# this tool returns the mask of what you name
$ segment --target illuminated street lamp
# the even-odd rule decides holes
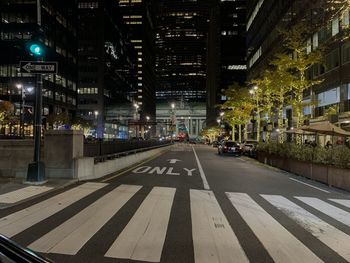
[[[16,84],[17,89],[20,91],[21,98],[20,107],[20,120],[19,131],[19,135],[23,137],[24,135],[24,126],[23,122],[24,124],[23,117],[24,117],[23,110],[24,100],[25,94],[23,90],[23,85],[21,84]]]

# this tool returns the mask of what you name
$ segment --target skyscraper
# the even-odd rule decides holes
[[[221,103],[226,99],[222,95],[225,90],[232,84],[236,82],[240,84],[244,84],[246,79],[246,20],[246,0],[226,1],[210,0],[210,6],[208,34],[207,71],[207,123],[216,124],[216,120],[218,116],[218,110],[216,106]]]
[[[148,116],[155,121],[155,94],[156,80],[154,67],[155,63],[154,13],[152,0],[118,0],[122,17],[127,29],[128,35],[132,46],[136,53],[134,63],[136,66],[137,88],[133,99],[138,106],[137,110],[140,112],[140,120],[145,121],[147,116]]]
[[[91,121],[97,129],[94,135],[100,138],[125,138],[123,125],[128,125],[117,118],[119,116],[112,117],[108,114],[108,110],[121,104],[129,102],[129,107],[132,108],[132,97],[136,87],[136,81],[133,61],[135,57],[134,51],[130,46],[127,36],[125,26],[120,14],[119,5],[115,1],[109,0],[90,1],[83,0],[79,2],[79,76],[78,95],[79,99],[78,103],[79,115]]]
[[[157,53],[156,68],[159,82],[159,86],[156,93],[158,101],[172,100],[176,100],[180,99],[205,102],[206,98],[206,54],[207,46],[208,16],[208,6],[207,1],[187,1],[165,0],[158,3],[156,40],[157,48]]]

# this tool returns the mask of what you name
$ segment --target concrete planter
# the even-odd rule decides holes
[[[339,168],[329,165],[306,162],[279,156],[262,152],[258,152],[258,161],[283,170],[302,176],[333,186],[339,188],[350,191],[350,169],[345,169]]]

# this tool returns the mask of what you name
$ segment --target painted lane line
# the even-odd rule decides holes
[[[49,190],[53,189],[53,187],[41,186],[30,186],[0,195],[0,203],[4,203],[9,204],[15,203],[45,192],[49,191]]]
[[[350,262],[350,251],[349,247],[350,241],[350,236],[341,231],[310,213],[301,207],[292,202],[286,198],[281,196],[275,195],[260,195],[265,199],[295,221],[314,236],[345,259]]]
[[[9,237],[11,237],[19,233],[41,221],[62,210],[81,199],[98,190],[106,186],[108,184],[100,183],[85,183],[85,184],[78,186],[67,191],[52,197],[44,201],[31,206],[27,208],[14,213],[0,219],[0,233],[1,233]]]
[[[289,179],[294,181],[308,186],[318,190],[326,193],[331,193],[328,191],[320,188],[304,182],[298,180],[293,178],[289,177]]]
[[[190,193],[191,216],[192,226],[192,232],[194,249],[195,263],[214,263],[249,262],[237,238],[222,211],[212,191],[198,190],[192,190],[191,188]]]
[[[246,193],[225,193],[235,208],[257,237],[271,256],[275,262],[323,262],[319,258],[300,241],[289,232],[270,215],[251,198]]]
[[[128,224],[109,249],[105,255],[106,257],[127,259],[151,262],[160,262],[163,247],[165,240],[168,225],[173,201],[176,190],[175,188],[159,187],[154,187],[145,199]]]
[[[337,207],[327,203],[317,198],[309,197],[294,197],[297,199],[312,207],[317,210],[342,223],[348,226],[350,226],[350,213],[343,210]]]
[[[208,183],[204,172],[198,157],[195,150],[193,146],[192,145],[192,149],[194,153],[197,163],[201,178],[203,182],[203,186],[205,190],[210,190],[209,184]]]
[[[141,189],[141,186],[131,185],[120,185],[120,186],[111,191],[77,214],[53,230],[31,244],[29,248],[39,252],[64,254],[69,255],[75,255],[85,244],[92,236],[96,234],[103,225],[108,222],[111,217],[118,212],[135,193]]]
[[[329,200],[342,205],[348,208],[350,208],[350,200],[346,199],[327,199]]]

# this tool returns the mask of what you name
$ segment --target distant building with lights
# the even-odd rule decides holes
[[[112,116],[109,111],[113,111],[119,107],[127,107],[132,111],[133,98],[134,94],[137,90],[135,72],[136,71],[134,61],[136,54],[130,43],[117,1],[107,0],[91,1],[79,0],[78,6],[79,14],[79,32],[78,36],[79,46],[78,52],[79,56],[78,110],[78,115],[83,118],[89,120],[95,128],[91,135],[100,138],[127,138],[128,136],[126,116]]]
[[[43,91],[43,122],[47,124],[50,115],[53,116],[64,114],[71,119],[75,116],[77,100],[77,42],[76,38],[77,34],[77,2],[74,0],[67,0],[55,1],[53,0],[41,1],[41,16],[42,26],[39,30],[37,23],[37,6],[36,1],[10,1],[2,0],[0,6],[0,100],[6,100],[14,104],[15,115],[19,118],[21,110],[20,105],[24,101],[23,111],[26,135],[31,133],[32,111],[36,81],[36,75],[25,73],[19,73],[19,62],[37,60],[29,55],[25,46],[27,42],[33,40],[41,42],[44,46],[44,61],[58,61],[58,74],[44,76]],[[18,130],[10,132],[18,134]]]
[[[156,40],[157,50],[156,69],[159,82],[159,85],[156,91],[157,102],[174,101],[181,99],[188,101],[206,101],[206,54],[207,46],[208,6],[207,1],[187,1],[165,0],[158,2]]]
[[[134,102],[139,106],[137,114],[140,121],[144,121],[148,115],[152,121],[155,119],[156,112],[155,91],[157,84],[155,73],[155,21],[154,8],[156,0],[116,0],[119,4],[121,16],[127,30],[128,37],[134,50],[136,55],[133,61],[135,65],[136,87],[133,98]]]

